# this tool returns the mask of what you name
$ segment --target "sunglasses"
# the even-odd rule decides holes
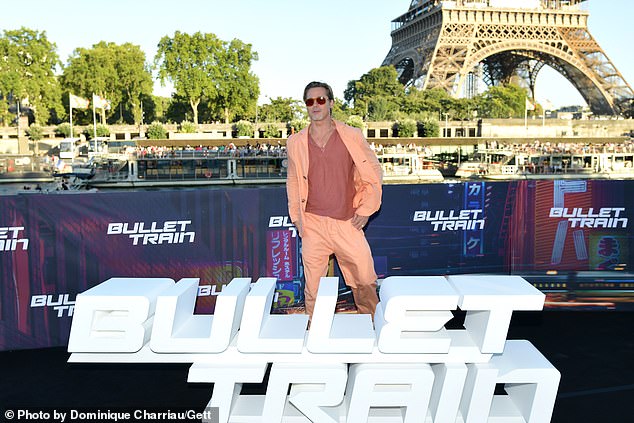
[[[305,103],[307,107],[309,107],[313,106],[316,101],[318,105],[323,105],[327,102],[327,98],[322,96],[319,97],[315,98],[309,98],[305,100]]]

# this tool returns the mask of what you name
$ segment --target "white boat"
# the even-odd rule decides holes
[[[137,151],[120,154],[109,154],[94,158],[94,175],[85,181],[86,186],[104,188],[193,186],[239,184],[260,184],[285,183],[287,171],[287,160],[285,155],[272,153],[242,155],[233,151],[215,151],[204,149],[186,149],[184,150],[169,150],[157,152]]]
[[[585,151],[564,152],[552,151],[534,151],[530,149],[502,150],[498,149],[482,150],[477,152],[472,160],[461,163],[456,173],[456,177],[465,178],[480,178],[496,180],[524,179],[634,179],[634,152],[627,148],[619,148],[612,151],[593,151],[589,148]]]
[[[43,160],[39,157],[31,155],[7,154],[0,154],[0,184],[18,184],[22,183],[33,184],[51,182],[54,180],[52,172],[50,169],[51,165]]]
[[[92,167],[84,167],[90,176],[85,182],[88,187],[108,188],[195,186],[237,184],[282,184],[286,181],[288,161],[284,149],[254,150],[225,149],[221,150],[199,149],[167,149],[163,150],[133,150],[119,154],[106,154],[91,157]],[[428,158],[415,150],[398,149],[389,147],[376,154],[384,171],[384,179],[385,183],[408,182],[434,182],[443,181],[443,176],[438,168],[438,163]],[[71,172],[78,177],[80,168],[74,165]]]
[[[410,149],[394,147],[388,147],[376,153],[384,173],[383,179],[385,183],[406,182],[442,182],[444,178],[439,168],[439,162],[432,159],[422,152],[416,149]]]

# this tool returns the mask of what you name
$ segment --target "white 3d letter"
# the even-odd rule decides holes
[[[448,283],[445,278],[437,276],[415,277],[388,277],[382,282],[379,294],[381,301],[377,307],[375,315],[375,325],[378,336],[378,349],[383,353],[448,353],[451,341],[443,325],[454,316],[449,310],[453,310],[457,307],[458,296],[454,290]]]
[[[173,285],[175,281],[165,278],[112,278],[77,296],[68,347],[68,352],[137,352],[147,342],[158,295]]]
[[[159,353],[218,353],[224,351],[237,332],[239,323],[242,316],[244,302],[249,289],[250,278],[234,278],[222,291],[217,297],[215,310],[213,315],[194,315],[194,311],[198,288],[198,278],[180,280],[176,285],[162,293],[158,298],[150,346],[153,351]]]
[[[372,317],[368,314],[335,314],[338,291],[338,277],[321,277],[316,302],[306,347],[312,353],[371,353],[375,343],[375,334],[372,323]]]
[[[467,331],[482,353],[502,353],[504,346],[513,310],[542,310],[546,295],[519,276],[495,275],[456,275],[446,277],[460,295],[460,301],[459,306],[462,310],[467,311],[464,324]]]
[[[276,278],[260,278],[252,287],[246,298],[245,307],[238,335],[237,345],[239,352],[288,353],[298,353],[302,351],[309,316],[301,314],[287,315],[271,315],[270,311],[276,282]]]

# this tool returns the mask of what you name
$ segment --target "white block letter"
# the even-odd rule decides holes
[[[270,311],[276,282],[276,278],[260,278],[253,286],[246,298],[244,311],[238,336],[237,347],[240,352],[287,353],[298,353],[302,351],[309,316],[301,314],[287,315],[271,315]]]
[[[517,409],[515,413],[508,415],[508,418],[520,416],[528,423],[548,423],[551,419],[560,379],[560,374],[530,342],[523,340],[512,340],[506,342],[504,353],[500,355],[495,355],[489,363],[498,369],[497,384],[503,384],[508,396],[494,396],[491,416],[501,416],[500,410]],[[506,401],[510,406],[503,406]]]
[[[448,353],[451,341],[443,325],[453,317],[452,313],[447,310],[454,310],[457,306],[459,297],[445,278],[437,276],[423,277],[388,277],[382,282],[379,295],[381,301],[377,307],[375,315],[375,325],[378,337],[378,349],[383,353]]]
[[[335,315],[335,311],[338,292],[338,277],[321,277],[312,320],[307,342],[307,349],[312,353],[372,353],[375,341],[375,333],[373,328],[372,319],[369,314],[339,314]]]
[[[459,307],[463,310],[467,311],[464,324],[467,331],[482,353],[501,353],[503,350],[513,310],[542,310],[544,302],[545,295],[522,278],[518,276],[494,275],[456,275],[446,277],[460,295]]]
[[[347,378],[347,367],[344,363],[324,364],[284,363],[274,363],[272,367],[268,385],[262,418],[262,422],[277,422],[282,421],[283,413],[287,401],[288,387],[291,383],[291,389],[288,401],[312,422],[319,423],[339,423],[338,409],[325,409],[321,407],[335,407],[343,401]]]
[[[158,295],[173,285],[175,281],[165,278],[112,278],[78,295],[76,300],[68,347],[68,352],[124,352],[129,353],[138,351],[147,342]]]
[[[158,298],[150,346],[153,351],[159,353],[218,353],[224,351],[237,332],[250,282],[250,278],[234,278],[222,291],[217,297],[215,310],[213,315],[194,315],[194,309],[197,297],[199,279],[181,279],[176,285],[162,293]]]
[[[367,422],[371,416],[371,407],[400,407],[400,409],[386,410],[395,412],[397,416],[402,416],[403,423],[417,423],[425,420],[434,380],[434,374],[428,364],[352,364],[349,371],[349,380],[346,392],[346,399],[348,406],[347,423]]]
[[[240,391],[243,383],[262,383],[268,363],[242,363],[233,365],[229,365],[225,363],[216,364],[202,363],[193,363],[189,370],[188,379],[188,383],[214,383],[213,393],[207,407],[219,407],[219,421],[223,423],[228,423],[231,411],[240,396]]]

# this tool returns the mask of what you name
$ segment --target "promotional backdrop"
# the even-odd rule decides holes
[[[250,188],[235,187],[165,191],[110,192],[0,196],[0,350],[60,346],[67,342],[75,295],[112,277],[138,277],[201,278],[196,313],[213,313],[215,295],[235,277],[276,277],[279,283],[273,313],[302,312],[301,243],[289,221],[284,186]],[[634,309],[634,280],[628,271],[632,259],[630,223],[634,198],[634,181],[561,181],[475,182],[384,186],[383,207],[370,221],[366,230],[380,278],[398,275],[441,275],[463,273],[500,273],[521,275],[548,294],[546,308],[603,309]],[[340,311],[355,308],[342,280]]]

